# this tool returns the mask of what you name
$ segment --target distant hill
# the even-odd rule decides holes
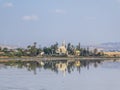
[[[0,44],[0,47],[3,48],[13,49],[18,48],[16,46],[4,45]]]
[[[80,47],[84,48],[89,47],[91,49],[93,49],[98,48],[99,50],[110,51],[120,51],[120,42],[107,42],[109,43],[104,43],[96,45],[84,45]],[[0,44],[0,47],[3,48],[14,49],[19,47],[16,46],[6,45]]]
[[[104,43],[100,45],[107,50],[111,50],[120,51],[120,42],[110,42],[108,43]]]
[[[89,47],[96,48],[100,48],[104,50],[105,51],[120,51],[120,42],[107,42],[109,43],[104,43],[97,45],[93,45],[92,47],[92,45]]]

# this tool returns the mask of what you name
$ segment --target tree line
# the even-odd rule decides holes
[[[49,46],[39,47],[37,47],[37,43],[35,41],[32,45],[28,45],[27,48],[18,48],[14,49],[2,48],[0,46],[0,56],[7,56],[12,57],[16,56],[19,57],[24,56],[28,56],[32,57],[41,55],[42,56],[60,56],[56,51],[58,50],[59,46],[59,44],[57,42]],[[76,51],[77,52],[79,53],[77,56],[103,56],[103,51],[99,52],[98,53],[98,49],[96,47],[95,49],[91,51],[90,49],[89,51],[89,47],[85,48],[82,48],[79,42],[78,45],[74,45],[71,43],[67,43],[65,46],[65,47],[67,51],[67,53],[65,53],[61,56],[69,56],[67,55],[72,56],[76,56]]]

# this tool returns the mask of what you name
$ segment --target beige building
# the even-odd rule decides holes
[[[110,57],[115,56],[119,56],[120,58],[120,52],[104,52],[103,51],[104,55],[108,56],[112,56]]]
[[[63,41],[62,46],[60,46],[56,52],[57,53],[61,55],[64,54],[65,55],[66,54],[67,56],[67,51],[65,41],[64,43]]]
[[[79,56],[80,55],[80,51],[79,50],[75,50],[75,56]]]

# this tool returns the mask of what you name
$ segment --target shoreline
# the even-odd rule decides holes
[[[3,62],[16,61],[56,61],[54,60],[58,61],[56,60],[60,61],[59,60],[63,61],[66,60],[71,60],[69,61],[74,60],[120,60],[120,57],[38,57],[40,58],[36,57],[27,57],[21,58],[23,57],[20,58],[16,57],[14,58],[0,58],[0,63]]]

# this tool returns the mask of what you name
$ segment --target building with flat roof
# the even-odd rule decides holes
[[[104,55],[111,56],[111,57],[116,56],[120,57],[120,52],[104,52],[103,51]]]

